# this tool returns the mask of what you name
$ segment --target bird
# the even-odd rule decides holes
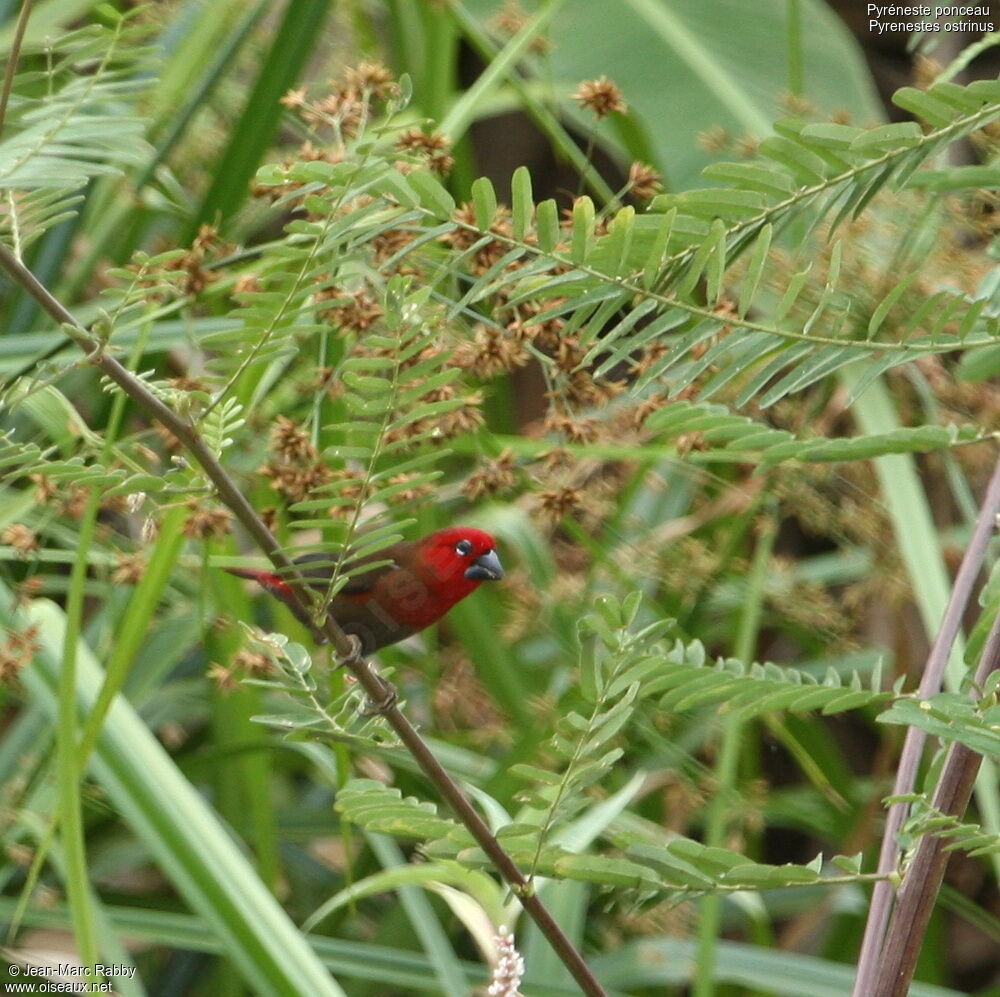
[[[376,566],[352,575],[332,599],[327,612],[345,634],[358,638],[360,654],[367,655],[400,641],[437,622],[457,603],[475,591],[481,583],[500,580],[505,576],[492,535],[472,527],[458,526],[439,530],[415,541],[402,541],[363,557],[345,561],[338,569],[336,556],[320,552],[304,554],[293,561],[306,583],[318,592],[325,593],[335,570],[342,574],[370,563]],[[287,582],[277,574],[262,570],[227,568],[228,573],[252,580],[287,605],[303,624],[314,628],[314,621],[298,605]]]

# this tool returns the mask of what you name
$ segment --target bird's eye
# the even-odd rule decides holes
[[[455,551],[462,556],[467,556],[472,552],[473,548],[472,542],[466,539],[463,539],[456,544]]]

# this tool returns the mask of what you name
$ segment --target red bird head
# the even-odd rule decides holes
[[[500,580],[504,573],[495,549],[495,541],[488,533],[471,527],[452,527],[431,534],[417,542],[418,553],[413,562],[413,568],[431,592],[440,593],[452,605],[471,593],[484,581]]]

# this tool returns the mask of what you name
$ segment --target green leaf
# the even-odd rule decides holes
[[[761,230],[755,241],[751,252],[746,275],[741,286],[738,305],[738,314],[740,318],[744,318],[753,303],[770,247],[774,228],[768,223]]]
[[[923,138],[923,133],[919,125],[915,122],[908,121],[879,126],[865,131],[854,139],[852,143],[852,149],[866,154],[873,155],[884,149],[906,148],[914,145]]]
[[[819,185],[824,182],[828,166],[822,158],[795,141],[781,136],[772,136],[761,143],[759,149],[760,153],[786,166],[804,185]]]
[[[495,189],[487,177],[479,177],[473,183],[471,187],[472,200],[475,214],[476,225],[480,230],[488,231],[494,220],[497,208],[497,199]]]
[[[956,109],[950,104],[927,92],[911,87],[903,87],[893,93],[892,100],[894,104],[922,118],[936,127],[942,127],[949,124],[957,115]]]
[[[573,206],[573,228],[571,244],[571,258],[574,263],[581,264],[586,262],[590,252],[591,244],[593,240],[595,223],[595,212],[594,205],[589,197],[581,197],[576,199]]]
[[[407,178],[412,189],[416,192],[422,206],[426,208],[438,218],[444,220],[450,218],[455,210],[455,203],[450,194],[433,173],[429,170],[419,169],[409,174]]]
[[[703,170],[703,177],[715,180],[741,188],[784,199],[794,192],[796,185],[790,176],[781,169],[768,164],[719,162],[710,164]]]
[[[530,230],[534,211],[531,177],[530,173],[526,167],[520,166],[514,172],[511,179],[512,201],[512,221],[513,235],[516,240],[521,241]]]
[[[907,182],[907,187],[937,191],[959,190],[979,188],[994,189],[1000,185],[1000,167],[984,165],[975,166],[954,166],[947,169],[918,171]]]
[[[557,205],[555,199],[547,199],[539,204],[537,208],[537,218],[536,222],[539,242],[539,247],[545,252],[551,252],[561,240]]]
[[[979,753],[989,756],[1000,757],[1000,707],[994,706],[982,710],[964,695],[957,693],[940,693],[926,700],[916,701],[909,699],[898,700],[877,717],[878,722],[913,726],[932,734],[946,743],[959,742]]]

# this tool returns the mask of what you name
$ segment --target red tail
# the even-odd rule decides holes
[[[267,590],[281,596],[291,592],[285,581],[275,574],[265,571],[252,569],[230,568],[224,568],[227,572],[235,576],[255,581]]]

